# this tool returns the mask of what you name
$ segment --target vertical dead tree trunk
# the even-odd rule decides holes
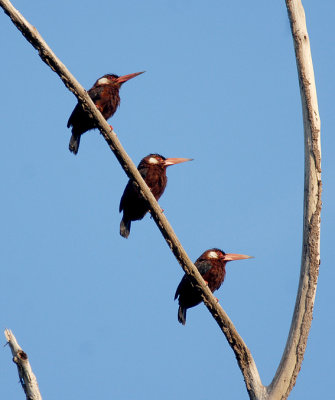
[[[86,92],[67,69],[54,54],[35,28],[14,8],[8,0],[0,0],[0,5],[29,42],[38,50],[40,56],[60,77],[69,90],[75,94],[97,126],[128,176],[136,181],[149,205],[153,217],[167,243],[182,267],[201,294],[205,304],[217,322],[234,352],[243,376],[250,399],[260,400],[269,399],[286,399],[294,386],[302,362],[311,323],[317,282],[319,263],[321,198],[321,166],[320,125],[314,76],[308,36],[306,27],[304,11],[300,0],[286,0],[295,48],[302,102],[305,140],[305,170],[303,247],[300,280],[295,309],[288,339],[282,359],[272,383],[267,387],[263,386],[255,363],[249,350],[222,308],[217,302],[183,248],[155,199],[121,144]]]
[[[286,399],[295,384],[303,360],[312,319],[314,302],[316,291],[320,260],[320,230],[321,196],[322,185],[321,180],[321,148],[320,131],[321,127],[318,109],[317,96],[310,45],[306,24],[304,9],[300,0],[286,0],[286,4],[290,22],[294,45],[299,81],[303,115],[305,152],[304,193],[303,239],[301,268],[299,286],[294,313],[286,346],[281,361],[274,378],[268,389],[271,399]]]

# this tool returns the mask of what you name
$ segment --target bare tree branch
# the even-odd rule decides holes
[[[305,150],[304,197],[304,217],[302,256],[299,286],[290,330],[286,345],[281,361],[274,378],[268,389],[269,399],[286,399],[295,384],[304,356],[313,315],[313,308],[316,291],[320,260],[320,229],[321,195],[322,186],[321,179],[321,144],[320,131],[321,127],[318,109],[316,88],[309,39],[307,31],[304,9],[300,0],[286,0],[286,4],[290,21],[295,51],[298,72],[303,114]]]
[[[26,400],[42,400],[42,397],[40,393],[36,377],[33,372],[29,363],[27,354],[25,353],[19,345],[13,333],[7,328],[4,332],[7,342],[10,346],[13,357],[13,361],[17,366],[20,382],[24,391],[26,395]]]
[[[143,180],[136,167],[123,148],[117,137],[83,88],[68,70],[62,62],[57,58],[38,32],[12,5],[9,0],[0,0],[0,5],[29,42],[37,49],[42,60],[54,71],[58,74],[68,89],[74,93],[95,123],[128,176],[133,179],[139,186],[142,194],[148,202],[153,218],[180,265],[190,278],[195,287],[201,294],[205,304],[217,322],[227,339],[235,354],[238,363],[243,374],[247,389],[251,398],[259,398],[260,394],[264,392],[257,369],[256,365],[249,350],[236,330],[234,326],[205,283],[200,274],[186,253],[150,190]]]

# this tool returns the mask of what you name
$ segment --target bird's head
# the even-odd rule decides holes
[[[200,259],[203,259],[211,261],[212,260],[216,260],[228,262],[229,261],[240,260],[244,259],[253,258],[252,256],[230,253],[226,253],[223,251],[217,248],[213,248],[204,252],[200,257]]]
[[[141,71],[143,72],[139,72],[126,75],[122,76],[119,76],[115,74],[107,74],[100,78],[96,81],[95,86],[111,85],[120,88],[123,83],[145,72],[146,71]]]
[[[193,160],[194,159],[186,158],[165,158],[164,156],[157,154],[150,154],[141,161],[152,166],[157,166],[165,168],[172,165]]]

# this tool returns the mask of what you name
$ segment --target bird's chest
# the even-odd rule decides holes
[[[105,119],[107,119],[111,117],[115,112],[120,103],[120,99],[118,91],[113,90],[113,88],[106,87],[103,90],[100,94],[100,98],[96,101],[96,105],[99,109],[103,115]]]
[[[225,276],[225,269],[221,267],[223,266],[218,265],[214,265],[212,268],[203,275],[203,279],[208,282],[208,286],[212,292],[213,292],[218,289],[219,289],[224,280]]]
[[[156,199],[157,200],[160,198],[164,191],[167,183],[167,178],[164,172],[155,169],[149,172],[148,172],[147,176],[145,180],[151,191]]]

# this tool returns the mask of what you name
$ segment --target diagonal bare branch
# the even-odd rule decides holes
[[[7,342],[10,346],[13,357],[13,361],[17,366],[20,382],[24,391],[26,395],[26,400],[42,400],[42,397],[40,393],[36,377],[33,372],[29,363],[27,354],[25,353],[19,345],[13,333],[7,328],[4,332]]]
[[[55,55],[36,29],[16,10],[8,0],[0,0],[0,5],[9,16],[14,24],[24,36],[38,51],[41,58],[51,69],[57,73],[67,88],[73,92],[95,123],[98,128],[129,178],[133,179],[139,186],[142,194],[148,202],[153,218],[177,260],[194,285],[201,294],[205,304],[217,322],[234,352],[238,363],[243,375],[249,395],[253,399],[260,398],[264,392],[257,369],[256,365],[249,350],[225,312],[217,302],[210,290],[205,284],[200,274],[186,253],[154,197],[139,173],[136,167],[123,148],[117,137],[83,88],[65,66]]]

